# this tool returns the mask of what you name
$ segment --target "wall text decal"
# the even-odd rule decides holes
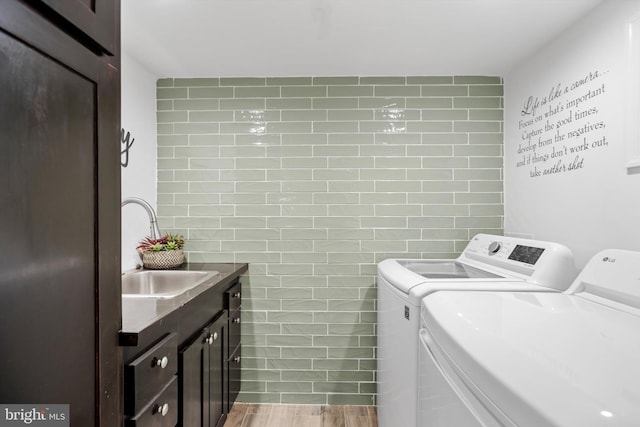
[[[121,166],[127,168],[129,161],[129,151],[133,144],[136,138],[131,138],[131,134],[127,131],[125,137],[125,130],[123,127],[121,130]]]
[[[587,167],[586,159],[593,153],[608,146],[610,142],[605,134],[606,124],[601,117],[601,105],[598,101],[607,91],[606,77],[607,71],[594,70],[568,84],[559,83],[552,87],[546,95],[530,95],[522,104],[518,126],[520,132],[515,167],[528,169],[530,178],[576,171]]]

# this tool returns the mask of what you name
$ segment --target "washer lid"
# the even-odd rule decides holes
[[[398,260],[399,264],[407,269],[428,279],[456,279],[460,280],[469,279],[477,279],[502,278],[503,276],[453,260],[414,260],[408,259],[406,260]]]
[[[423,299],[423,323],[440,348],[454,364],[460,376],[477,395],[499,408],[518,426],[561,426],[640,425],[640,315],[621,311],[575,296],[554,293],[480,292],[436,292]]]
[[[435,282],[439,283],[475,281],[482,282],[513,281],[521,279],[496,272],[487,270],[454,260],[441,259],[437,260],[405,259],[386,259],[377,264],[377,272],[392,285],[406,294],[410,293],[411,289],[425,282]]]

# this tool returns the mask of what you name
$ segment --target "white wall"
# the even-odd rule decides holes
[[[130,139],[134,139],[133,145],[129,149],[128,167],[121,167],[122,179],[122,198],[133,197],[140,197],[147,201],[155,208],[156,202],[156,77],[150,72],[144,68],[134,59],[123,52],[122,57],[122,127],[131,134]],[[135,249],[141,239],[149,235],[149,219],[143,208],[137,205],[129,204],[122,208],[122,272],[134,268],[139,261]],[[120,159],[125,161],[125,154]],[[121,143],[121,149],[126,144]]]
[[[575,251],[577,267],[581,267],[599,250],[613,247],[640,251],[640,175],[628,174],[626,166],[628,159],[628,145],[638,139],[625,132],[628,96],[637,96],[629,87],[627,25],[632,18],[640,17],[640,1],[614,0],[600,6],[536,55],[522,63],[505,78],[505,233],[561,242]],[[540,102],[534,114],[522,114],[530,97]],[[571,122],[557,129],[558,121],[569,117],[571,111]],[[570,135],[575,130],[587,130],[578,137]],[[570,151],[586,144],[588,148],[576,153]],[[574,113],[587,111],[591,114],[581,118]],[[538,132],[529,143],[525,134]],[[550,138],[552,142],[543,146],[538,143]],[[576,99],[582,101],[577,107],[570,103]],[[559,105],[564,109],[556,113],[553,109]],[[554,151],[563,155],[552,158]],[[554,173],[544,175],[544,169]],[[536,170],[542,174],[534,177]]]

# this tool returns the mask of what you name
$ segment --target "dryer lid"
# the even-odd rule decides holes
[[[640,419],[640,366],[637,359],[640,352],[640,316],[567,294],[500,292],[436,292],[423,300],[423,323],[439,347],[451,360],[470,388],[499,408],[518,426],[535,426],[546,425],[561,426],[636,425]]]

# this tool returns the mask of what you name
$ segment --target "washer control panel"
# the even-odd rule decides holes
[[[471,241],[464,252],[473,253],[484,258],[496,258],[508,262],[515,262],[530,266],[535,265],[545,251],[544,245],[536,246],[526,243],[536,243],[531,241],[523,241],[523,239],[517,239],[497,236],[490,236],[494,238],[487,241],[487,235],[481,235]],[[500,241],[495,238],[500,237]]]
[[[479,233],[471,239],[458,259],[462,262],[468,261],[474,264],[484,264],[499,268],[515,274],[520,274],[532,283],[559,290],[565,290],[571,283],[575,277],[575,267],[573,255],[567,247],[557,243],[507,236],[494,235]]]

